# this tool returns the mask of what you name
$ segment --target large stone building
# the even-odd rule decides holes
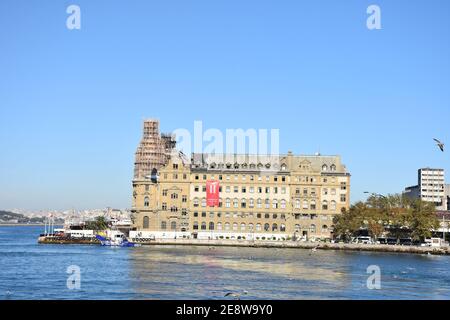
[[[215,156],[195,154],[190,158],[172,148],[166,163],[158,168],[157,177],[139,176],[133,180],[133,201],[134,229],[129,236],[135,240],[164,238],[169,239],[179,238],[269,240],[310,239],[328,239],[332,237],[333,218],[349,207],[350,201],[350,175],[338,156],[295,156],[290,151],[287,155],[265,157],[242,155]],[[206,187],[212,180],[219,183],[219,201],[217,206],[208,207]]]

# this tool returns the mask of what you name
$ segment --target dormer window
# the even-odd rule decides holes
[[[324,164],[322,167],[322,171],[324,172],[328,171],[328,166]]]

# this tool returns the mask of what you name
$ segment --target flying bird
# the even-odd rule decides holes
[[[444,143],[437,139],[434,139],[434,140],[439,148],[440,148],[441,151],[444,152],[444,145],[445,147]]]
[[[248,292],[247,291],[243,291],[242,295],[241,293],[231,292],[227,293],[224,297],[232,297],[236,299],[236,300],[240,300],[241,296],[244,295],[248,295]]]

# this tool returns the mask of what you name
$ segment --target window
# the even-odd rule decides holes
[[[267,222],[264,226],[264,231],[269,231],[270,230],[270,226]]]
[[[201,205],[202,207],[206,207],[206,203],[207,205],[206,200],[205,198],[202,198],[202,202]]]
[[[144,207],[149,207],[149,197],[145,197],[144,200]]]
[[[168,191],[169,190],[165,189],[163,190],[162,191],[162,196],[167,196],[168,195]]]
[[[171,199],[178,199],[178,194],[174,193],[171,194]]]
[[[308,200],[303,200],[303,204],[302,208],[306,210],[309,208]]]
[[[310,232],[314,234],[316,233],[316,226],[313,224],[311,224],[310,228]]]
[[[246,231],[246,224],[245,223],[241,223],[241,226],[240,230],[242,231]]]
[[[295,232],[300,232],[301,230],[301,226],[298,224],[296,224],[295,227]]]
[[[227,198],[226,201],[226,208],[230,208],[231,206],[231,199]]]
[[[346,190],[347,188],[347,183],[345,182],[341,182],[341,190]]]
[[[322,210],[328,210],[328,203],[325,199],[322,203]]]
[[[246,199],[242,199],[241,202],[241,208],[246,208]]]
[[[322,231],[327,232],[328,230],[328,226],[327,225],[323,225],[322,227]]]
[[[148,229],[149,227],[149,217],[147,216],[146,215],[143,219],[143,227],[144,229]]]
[[[312,210],[316,210],[316,201],[314,200],[312,200],[310,205],[310,209]]]
[[[261,224],[257,223],[259,224],[256,224],[256,231],[261,231]]]
[[[322,171],[324,172],[328,171],[328,166],[327,165],[323,165],[322,167]]]
[[[199,207],[199,199],[198,198],[194,198],[193,205],[194,203],[194,207]]]
[[[214,222],[210,222],[209,225],[209,230],[214,230]]]
[[[173,169],[176,169],[174,170],[178,169],[178,164],[173,164]]]
[[[217,223],[217,230],[222,230],[222,223],[218,222],[220,223]]]
[[[249,202],[249,208],[254,208],[254,199],[250,199]]]
[[[228,223],[225,223],[225,229],[226,231],[230,230],[230,223],[226,222]]]
[[[194,230],[198,230],[198,222],[194,222],[193,227]]]
[[[201,216],[204,218],[206,217],[206,212],[202,212]]]
[[[329,189],[325,188],[323,190],[323,195],[328,195],[328,190]]]
[[[336,201],[332,200],[334,201],[331,201],[330,208],[331,210],[335,211],[336,209]]]
[[[238,229],[238,224],[237,223],[233,223],[233,231],[237,231]]]
[[[284,209],[286,208],[286,200],[282,199],[284,200],[281,200],[281,208]]]
[[[161,224],[161,228],[162,230],[166,230],[167,228],[167,223],[164,221],[162,221]]]
[[[340,198],[341,202],[346,202],[346,195],[345,194],[341,194]]]
[[[171,230],[176,230],[177,228],[177,223],[174,221],[172,221],[171,224]]]
[[[167,203],[162,203],[162,211],[167,211]]]
[[[201,226],[201,230],[206,230],[206,222],[202,222]]]
[[[258,198],[260,199],[257,199],[257,208],[262,208],[262,199]]]
[[[333,188],[331,190],[331,195],[336,195],[336,190],[337,189]]]
[[[198,212],[194,212],[193,215],[194,217],[198,217]]]
[[[286,232],[286,226],[283,224],[281,224],[280,229],[281,232]]]
[[[185,203],[187,202],[187,197],[188,196],[184,195],[182,197],[182,202]]]
[[[296,209],[300,209],[300,200],[298,199],[296,200],[295,201],[295,207]]]
[[[254,227],[254,226],[251,222],[248,226],[248,230],[251,231],[253,231]]]
[[[275,222],[272,226],[272,230],[273,232],[277,232],[278,230],[278,226]]]
[[[270,208],[270,199],[265,199],[265,208],[268,209]]]
[[[274,210],[275,209],[279,208],[278,207],[278,202],[275,198],[272,202]]]
[[[239,202],[237,198],[236,197],[233,201],[233,206],[234,208],[238,208],[239,204]]]

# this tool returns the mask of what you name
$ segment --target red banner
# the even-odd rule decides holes
[[[207,183],[206,187],[206,191],[207,197],[206,196],[207,202],[207,206],[210,207],[218,207],[219,205],[219,192],[220,188],[219,186],[219,182],[217,181],[208,180]]]

